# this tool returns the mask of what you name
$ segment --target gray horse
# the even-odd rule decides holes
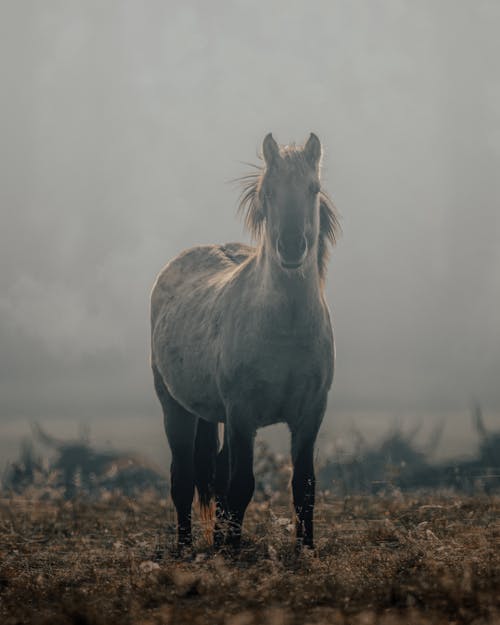
[[[293,466],[292,484],[298,545],[313,546],[313,515],[315,491],[313,452],[318,430],[322,421],[333,376],[334,342],[330,317],[323,292],[329,244],[334,244],[340,229],[335,209],[320,185],[321,143],[312,133],[303,148],[278,145],[270,133],[263,141],[264,168],[244,177],[240,208],[245,214],[245,223],[257,242],[256,248],[238,243],[195,247],[182,252],[163,269],[156,281],[151,295],[152,365],[156,392],[163,408],[166,433],[172,454],[171,491],[177,514],[179,547],[191,544],[191,511],[195,486],[205,515],[215,497],[216,519],[214,529],[214,544],[239,547],[244,514],[254,490],[253,461],[254,436],[258,427],[283,422],[290,428]],[[224,423],[224,443],[219,451],[218,423]]]

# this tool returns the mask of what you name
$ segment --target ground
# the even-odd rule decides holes
[[[4,625],[21,623],[94,625],[119,624],[279,625],[338,624],[463,623],[481,625],[500,623],[500,496],[413,495],[371,496],[337,498],[327,494],[319,496],[316,515],[317,542],[316,551],[295,554],[290,509],[286,500],[251,504],[246,518],[244,547],[238,559],[212,554],[199,523],[193,554],[181,560],[174,556],[174,518],[171,502],[146,494],[138,501],[115,496],[96,502],[39,501],[14,497],[0,499],[0,622]]]

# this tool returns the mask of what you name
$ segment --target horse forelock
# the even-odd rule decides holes
[[[271,172],[266,169],[265,165],[248,164],[255,170],[237,179],[242,187],[237,212],[243,215],[245,227],[256,241],[261,240],[265,226],[265,216],[262,205],[261,192],[266,175],[270,176]],[[329,256],[329,246],[335,246],[341,233],[341,227],[338,213],[333,202],[325,190],[321,187],[319,196],[320,208],[320,218],[318,248],[318,267],[321,280],[325,277],[327,264]],[[294,144],[280,147],[280,154],[283,164],[276,176],[286,176],[293,172],[304,173],[311,169],[307,162],[303,150]]]

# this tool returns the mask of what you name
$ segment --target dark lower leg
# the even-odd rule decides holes
[[[177,458],[174,456],[171,467],[171,491],[172,497],[177,513],[178,546],[180,548],[191,545],[192,541],[191,526],[191,511],[194,494],[194,476],[193,463],[185,460],[186,458]]]
[[[313,445],[309,444],[297,449],[293,459],[294,469],[292,484],[295,513],[296,513],[296,535],[298,543],[313,548],[313,515],[315,499],[315,479],[313,461]]]
[[[228,506],[228,528],[227,543],[235,549],[240,545],[242,524],[245,512],[253,494],[255,484],[253,472],[253,448],[254,436],[253,432],[239,431],[231,426],[228,432],[229,437],[230,478],[227,502]]]
[[[227,497],[229,474],[229,455],[227,442],[225,441],[223,446],[217,457],[216,466],[215,492],[216,510],[216,518],[214,530],[214,546],[217,548],[223,544],[224,540],[225,527],[228,519],[227,502]]]
[[[163,409],[165,430],[172,454],[171,473],[171,494],[177,512],[178,526],[178,543],[180,548],[191,543],[191,508],[194,495],[194,446],[197,422],[197,418],[182,407],[169,393],[158,371],[153,367],[155,388]]]
[[[241,476],[235,480],[233,490],[229,492],[228,501],[228,532],[226,541],[228,545],[237,548],[241,541],[242,526],[245,512],[254,492],[254,480],[253,475],[248,474],[244,476]]]

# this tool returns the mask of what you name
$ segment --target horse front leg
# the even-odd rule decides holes
[[[247,507],[253,495],[255,484],[253,469],[253,460],[255,429],[250,428],[235,416],[229,415],[226,422],[229,459],[229,484],[227,496],[228,518],[228,530],[226,544],[236,550],[240,547],[243,518]]]
[[[156,391],[163,409],[165,429],[172,456],[171,467],[171,494],[177,514],[178,548],[180,552],[184,548],[192,545],[191,519],[191,513],[195,484],[195,473],[194,456],[195,440],[198,418],[186,410],[171,396],[163,382],[159,373],[153,368]]]
[[[313,514],[314,516],[315,493],[314,448],[318,430],[323,416],[323,411],[320,419],[307,422],[307,432],[301,427],[292,430],[292,452],[293,474],[292,483],[293,499],[296,518],[296,532],[297,548],[304,546],[313,549],[314,545]]]
[[[192,504],[194,496],[195,476],[193,455],[194,451],[194,442],[197,418],[184,410],[184,414],[170,412],[165,418],[165,425],[172,454],[171,471],[171,493],[177,514],[178,550],[191,546],[192,542],[191,520]]]

